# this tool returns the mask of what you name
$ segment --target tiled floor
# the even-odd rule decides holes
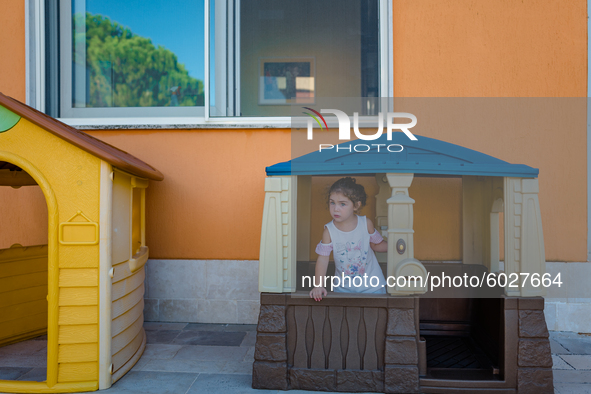
[[[553,371],[555,391],[556,394],[591,394],[591,336],[578,334],[570,332],[550,332],[550,339],[553,361]]]
[[[282,391],[273,390],[255,390],[251,387],[256,325],[195,324],[189,323],[148,323],[144,325],[147,336],[147,346],[142,357],[133,369],[104,393],[109,394],[159,394],[220,393],[227,394],[258,393],[275,394]],[[591,337],[568,332],[551,332],[550,337],[553,356],[555,394],[591,394]],[[45,381],[46,337],[0,348],[0,379]],[[310,392],[294,390],[288,394],[302,394]]]
[[[41,336],[34,339],[14,344],[0,348],[0,380],[44,381],[46,377],[47,341],[47,336]]]

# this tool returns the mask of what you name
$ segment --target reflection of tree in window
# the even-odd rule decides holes
[[[133,34],[131,30],[103,16],[86,13],[86,32],[81,34],[73,31],[73,41],[86,40],[86,82],[87,88],[86,107],[141,107],[164,106],[204,106],[203,82],[190,76],[183,64],[179,63],[176,54],[161,46],[155,47],[151,39]],[[74,26],[84,23],[82,14],[75,14],[74,19]],[[84,58],[74,51],[74,63],[80,65]]]

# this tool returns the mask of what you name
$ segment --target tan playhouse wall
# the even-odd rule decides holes
[[[587,14],[585,1],[523,1],[477,2],[466,0],[438,2],[418,1],[393,1],[394,92],[396,96],[454,97],[585,97],[587,86]],[[92,131],[91,134],[135,155],[159,169],[166,176],[163,182],[151,182],[147,192],[147,241],[152,259],[258,259],[264,190],[265,166],[290,159],[290,130],[243,129],[217,130],[116,130]],[[546,259],[550,261],[586,261],[586,181],[586,122],[571,121],[568,127],[555,128],[549,127],[506,130],[501,125],[493,132],[476,129],[459,134],[454,127],[442,128],[425,135],[477,150],[510,162],[526,164],[540,169],[540,201],[546,248]],[[2,4],[5,10],[0,17],[0,65],[0,92],[25,100],[24,49],[24,8],[22,0],[7,0]],[[415,225],[430,232],[420,236],[429,244],[424,259],[441,250],[449,259],[459,259],[460,244],[443,232],[449,217],[459,219],[458,188],[445,186],[446,192],[438,195],[417,183],[415,200],[436,203],[451,210],[421,217],[416,205]],[[547,120],[552,120],[552,112],[545,114]],[[417,233],[417,253],[421,241]]]

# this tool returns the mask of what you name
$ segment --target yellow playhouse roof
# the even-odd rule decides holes
[[[162,173],[141,160],[128,153],[91,136],[63,123],[16,100],[0,93],[0,105],[51,133],[88,152],[118,168],[137,176],[154,180],[159,181],[164,178]]]

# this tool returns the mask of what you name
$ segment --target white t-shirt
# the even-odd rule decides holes
[[[365,216],[357,216],[358,220],[357,226],[354,230],[347,232],[342,231],[336,228],[333,221],[329,222],[324,226],[329,230],[335,263],[335,275],[342,279],[344,274],[345,280],[341,280],[341,285],[332,289],[336,292],[348,292],[385,294],[386,290],[385,286],[386,282],[374,252],[370,246],[370,235],[367,229],[367,220]]]

